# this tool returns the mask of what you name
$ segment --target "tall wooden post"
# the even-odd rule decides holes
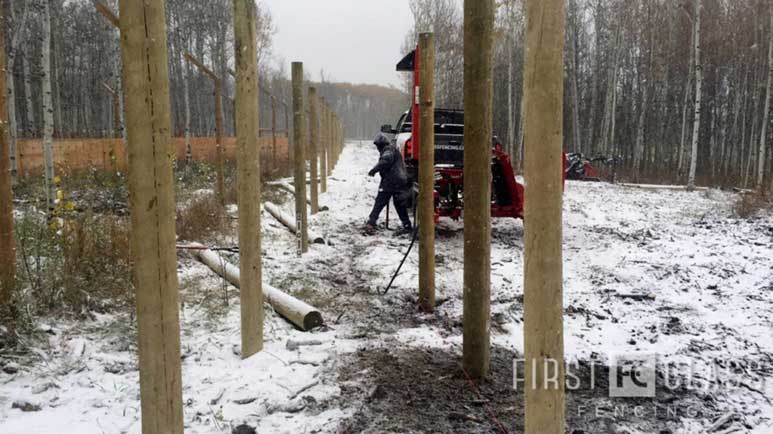
[[[224,169],[225,159],[223,143],[223,116],[222,93],[222,80],[212,70],[208,68],[198,59],[189,53],[185,53],[184,58],[195,66],[203,73],[211,79],[214,85],[215,99],[216,144],[216,181],[217,197],[222,206],[225,202],[225,192]]]
[[[564,400],[564,369],[562,275],[562,207],[563,79],[564,19],[565,7],[564,0],[530,0],[526,2],[527,24],[524,95],[526,109],[524,123],[526,189],[525,193],[524,244],[524,308],[525,384],[529,385],[525,391],[525,432],[529,434],[563,434],[565,413]]]
[[[326,118],[328,133],[328,149],[326,157],[327,161],[327,175],[331,176],[334,164],[333,161],[333,156],[335,151],[335,147],[333,142],[334,138],[333,121],[333,111],[328,105],[327,110],[327,120]]]
[[[234,14],[234,38],[236,73],[236,112],[238,204],[239,226],[240,277],[242,357],[246,358],[262,350],[263,346],[263,307],[261,274],[260,202],[261,190],[260,167],[259,118],[259,99],[256,36],[256,8],[254,0],[233,0]]]
[[[421,33],[419,37],[419,77],[420,83],[419,94],[420,122],[424,127],[419,130],[419,196],[418,200],[419,250],[419,302],[422,309],[426,312],[434,311],[435,305],[435,230],[434,215],[435,211],[434,200],[434,151],[435,147],[434,132],[434,115],[435,103],[434,98],[435,50],[434,35],[430,33]]]
[[[10,162],[10,147],[8,123],[8,117],[5,92],[0,92],[0,311],[5,310],[9,305],[15,284],[16,266],[15,240],[13,226],[12,182]],[[0,34],[0,83],[6,83],[6,53],[5,34],[3,30]],[[0,6],[0,29],[5,29],[5,7]]]
[[[310,131],[309,153],[310,167],[310,199],[311,215],[319,213],[319,187],[318,160],[319,138],[318,99],[317,92],[315,87],[310,87],[308,91],[309,117]]]
[[[271,120],[272,142],[272,159],[273,169],[275,170],[278,164],[277,147],[277,139],[276,106],[276,100],[275,96],[271,95],[271,106],[272,116]]]
[[[298,239],[298,256],[308,251],[308,229],[307,225],[308,219],[306,203],[306,187],[305,142],[306,138],[305,131],[306,124],[303,85],[303,62],[292,62],[293,122],[294,154],[294,175],[296,210],[296,223],[298,227],[297,235]]]
[[[321,192],[327,192],[327,158],[329,141],[328,136],[329,132],[327,122],[327,107],[324,98],[320,97],[320,113],[321,135],[320,158]]]
[[[124,94],[126,98],[126,114],[129,151],[129,186],[132,224],[131,243],[134,262],[133,276],[136,289],[142,429],[144,434],[183,434],[178,284],[175,239],[175,209],[172,168],[175,152],[171,140],[170,100],[164,0],[120,0],[121,38]]]
[[[472,378],[482,378],[488,374],[490,362],[490,296],[491,168],[493,73],[493,32],[495,8],[494,0],[464,1],[464,103],[465,115],[464,138],[464,180],[465,204],[464,217],[463,356],[463,366]]]

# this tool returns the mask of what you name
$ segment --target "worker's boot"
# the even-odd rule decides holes
[[[375,235],[377,232],[377,228],[373,225],[367,222],[363,229],[363,233],[366,235]]]
[[[400,229],[397,229],[394,233],[395,236],[402,236],[413,233],[413,228],[410,226],[404,226]]]

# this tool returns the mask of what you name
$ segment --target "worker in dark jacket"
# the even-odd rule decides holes
[[[412,227],[406,205],[410,195],[405,166],[402,155],[399,151],[383,133],[379,133],[375,138],[374,142],[380,154],[379,162],[368,173],[370,177],[380,174],[381,180],[374,206],[365,229],[369,233],[375,233],[377,221],[383,208],[387,206],[391,198],[403,226],[398,234],[411,233]]]

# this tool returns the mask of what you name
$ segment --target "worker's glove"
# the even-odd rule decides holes
[[[375,176],[378,171],[375,169],[371,169],[368,173],[369,176],[371,177]]]

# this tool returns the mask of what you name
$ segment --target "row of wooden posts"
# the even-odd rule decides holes
[[[562,280],[562,148],[564,0],[530,0],[526,2],[527,20],[527,56],[525,66],[525,165],[526,181],[524,231],[524,259],[525,432],[531,434],[564,434],[565,405]],[[479,380],[488,374],[490,366],[491,216],[491,150],[493,99],[493,53],[495,0],[464,1],[464,107],[465,117],[464,187],[463,368],[469,377]],[[434,128],[420,128],[418,221],[419,229],[419,304],[424,312],[435,310]],[[435,43],[432,33],[421,33],[419,37],[419,93],[420,125],[434,125],[435,100],[434,95]]]
[[[173,190],[168,62],[164,0],[119,0],[120,18],[115,18],[121,34],[127,141],[131,156],[128,180],[132,207],[132,246],[137,310],[142,426],[143,434],[179,434],[183,432],[178,284],[175,233],[175,202]],[[524,263],[525,424],[527,434],[558,434],[564,432],[564,396],[561,222],[561,163],[563,84],[564,0],[527,0],[527,44],[525,68],[525,169],[526,173]],[[490,254],[491,232],[490,210],[491,184],[490,147],[492,134],[494,0],[464,1],[464,69],[465,141],[464,302],[463,368],[474,379],[488,375],[490,360]],[[255,0],[233,0],[236,91],[237,163],[241,297],[242,357],[249,357],[263,348],[263,310],[261,282],[259,119]],[[343,144],[341,123],[310,87],[308,94],[310,132],[306,141],[306,100],[303,89],[303,64],[293,62],[294,171],[299,255],[308,250],[308,220],[306,202],[306,152],[310,152],[311,213],[318,210],[318,181],[322,191],[327,189],[327,176],[339,158]],[[435,308],[433,168],[434,135],[431,128],[421,129],[419,219],[420,241],[420,304],[427,312]],[[0,239],[2,267],[0,301],[6,304],[6,264],[14,264],[13,247],[12,217],[5,106],[0,96]],[[434,124],[434,41],[431,34],[420,35],[420,64],[424,80],[420,85],[420,117],[425,126]],[[5,73],[4,56],[0,56],[0,83]],[[0,53],[4,53],[4,39],[0,31]]]
[[[131,243],[137,311],[142,432],[146,434],[183,434],[181,359],[173,168],[176,153],[172,149],[170,93],[164,0],[119,0],[119,14],[104,14],[120,31],[127,146],[129,151],[128,185],[131,205]],[[237,191],[239,228],[241,321],[241,356],[246,359],[263,349],[263,305],[260,224],[261,207],[259,94],[255,0],[233,0],[236,95]],[[343,147],[343,125],[330,107],[317,97],[315,89],[308,89],[309,139],[305,134],[306,123],[301,64],[293,64],[294,82],[294,151],[296,167],[296,198],[304,204],[297,221],[302,222],[300,251],[307,250],[306,197],[306,159],[311,161],[311,213],[318,212],[318,180],[323,193],[327,188],[327,177],[336,163]],[[5,103],[3,94],[0,98],[0,254],[2,273],[0,277],[0,303],[8,305],[15,261],[13,244],[12,207]],[[194,57],[185,57],[215,81],[217,137],[217,195],[224,199],[222,93],[221,80]],[[4,55],[0,55],[0,83],[4,80]],[[0,53],[4,53],[4,33],[0,31]],[[272,130],[276,133],[276,112],[274,108]]]
[[[327,191],[328,177],[337,163],[343,148],[343,125],[336,114],[317,93],[315,87],[309,87],[307,95],[304,94],[303,62],[293,62],[291,67],[292,81],[293,135],[293,176],[294,180],[297,250],[299,256],[308,251],[309,246],[308,213],[306,184],[306,162],[309,161],[310,210],[312,215],[319,213],[319,193]],[[308,125],[309,131],[305,131]],[[308,123],[306,117],[308,112]]]
[[[223,109],[224,87],[223,89],[224,77],[219,76],[200,59],[188,52],[183,55],[185,60],[194,66],[211,80],[214,88],[215,111],[216,171],[216,194],[222,205],[225,201],[225,154],[223,142],[224,122]],[[271,129],[258,129],[259,135],[265,132],[270,132],[272,136],[272,163],[278,162],[277,150],[277,134],[286,133],[289,139],[289,105],[284,101],[279,99],[258,82],[258,89],[271,99]],[[110,23],[115,27],[120,29],[120,20],[108,7],[98,1],[94,3],[98,12]],[[277,101],[284,107],[284,118],[286,128],[280,131],[277,127]],[[106,85],[108,91],[114,95],[114,108],[116,119],[120,117],[119,99],[116,92]],[[186,151],[186,161],[190,162],[192,158],[190,144],[188,140]],[[237,79],[237,72],[228,68],[228,74]],[[120,131],[120,121],[116,120],[116,131]],[[235,129],[238,124],[238,116],[234,115]],[[260,96],[256,94],[256,102]]]

